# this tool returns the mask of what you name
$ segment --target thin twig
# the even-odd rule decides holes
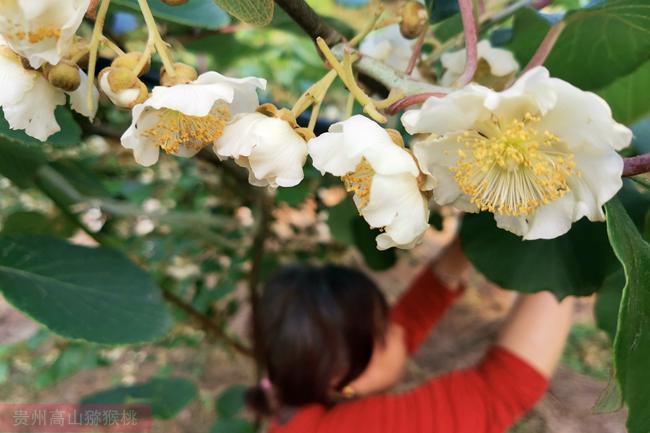
[[[420,58],[421,53],[425,38],[428,32],[427,30],[424,30],[418,38],[414,46],[413,47],[413,51],[407,67],[405,73],[407,76],[411,75]]]
[[[214,321],[209,317],[197,310],[189,303],[170,291],[165,290],[163,293],[164,298],[173,305],[185,312],[189,316],[198,322],[203,330],[223,341],[229,346],[242,355],[249,357],[253,354],[251,349],[245,346],[241,342],[226,334],[219,324]]]
[[[475,73],[478,63],[478,58],[477,47],[478,39],[477,24],[474,16],[473,9],[472,0],[458,0],[463,26],[465,39],[466,59],[465,69],[463,73],[459,78],[457,84],[462,87],[471,81]]]
[[[633,176],[645,173],[650,172],[650,153],[640,155],[626,158],[625,157],[624,162],[623,177]]]
[[[446,93],[432,92],[427,93],[422,93],[408,96],[398,101],[390,106],[385,110],[387,114],[393,115],[400,111],[405,109],[413,105],[419,104],[424,102],[428,99],[432,97],[436,97],[441,98],[446,96]]]
[[[552,26],[549,30],[547,34],[535,53],[534,55],[524,69],[523,73],[535,67],[543,65],[545,61],[551,52],[560,35],[566,26],[566,22],[560,21]]]

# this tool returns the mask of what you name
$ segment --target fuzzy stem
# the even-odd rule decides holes
[[[413,105],[419,104],[424,102],[431,97],[436,97],[441,98],[446,96],[446,93],[432,92],[427,92],[429,93],[424,93],[412,95],[406,97],[396,102],[390,106],[385,110],[387,114],[393,115],[400,111]]]
[[[560,35],[566,26],[565,21],[560,21],[551,27],[544,39],[531,59],[524,69],[523,73],[535,67],[543,65],[545,61],[551,52]]]
[[[125,52],[114,42],[104,35],[102,35],[101,38],[101,42],[113,51],[116,55],[120,56],[125,54]]]
[[[89,47],[88,76],[88,83],[86,97],[87,108],[92,111],[93,105],[93,91],[95,76],[98,52],[99,45],[102,40],[103,34],[103,29],[108,11],[110,0],[102,0],[97,13],[97,17],[95,22]]]
[[[420,58],[421,53],[422,49],[426,36],[428,32],[428,29],[425,29],[420,35],[417,40],[413,48],[413,51],[411,56],[407,67],[404,73],[408,76],[411,75]]]
[[[624,159],[624,164],[623,177],[633,176],[645,173],[650,172],[650,153],[646,153],[638,156],[630,157]]]
[[[292,113],[296,118],[311,106],[315,104],[319,104],[324,98],[331,85],[337,77],[337,74],[335,70],[330,70],[327,74],[301,95],[292,108]]]
[[[466,50],[466,62],[464,71],[457,81],[457,85],[461,87],[465,85],[471,81],[475,73],[478,63],[478,56],[477,49],[478,37],[477,24],[474,16],[473,9],[472,0],[458,0],[463,24]]]
[[[163,64],[166,73],[172,78],[176,75],[174,66],[167,50],[167,45],[159,33],[155,19],[148,4],[147,0],[137,0],[148,31],[150,39],[152,38],[154,46]]]
[[[367,26],[359,33],[355,36],[349,41],[348,46],[352,47],[356,47],[376,26],[378,21],[382,14],[384,10],[383,6],[379,4],[379,7],[375,10],[373,18]]]

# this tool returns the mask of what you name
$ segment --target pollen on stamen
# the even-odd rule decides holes
[[[360,210],[366,207],[369,201],[370,197],[372,179],[375,173],[375,171],[365,158],[361,160],[353,172],[341,177],[344,183],[345,188],[347,192],[353,192],[357,199],[358,207]]]
[[[204,147],[211,144],[222,135],[226,124],[232,118],[228,104],[222,101],[218,101],[207,116],[190,116],[178,111],[170,109],[164,109],[158,110],[158,120],[154,126],[141,132],[142,136],[154,141],[161,149],[168,153],[174,154],[182,147],[198,151]]]
[[[522,118],[508,121],[494,117],[480,127],[481,131],[468,131],[458,137],[458,141],[465,147],[458,150],[458,163],[451,170],[460,188],[480,210],[511,216],[528,216],[539,207],[561,198],[570,190],[567,181],[575,172],[575,163],[572,155],[561,150],[561,139],[548,131],[539,131],[536,126],[540,118],[527,112]]]

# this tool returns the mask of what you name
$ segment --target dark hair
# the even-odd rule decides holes
[[[301,265],[284,268],[268,281],[257,309],[256,328],[254,335],[255,350],[258,361],[262,363],[273,385],[275,397],[282,406],[296,407],[313,403],[328,405],[333,404],[331,392],[332,388],[339,390],[361,374],[369,363],[375,342],[384,337],[388,319],[388,307],[383,295],[369,278],[357,270],[339,266],[314,267]],[[249,392],[247,400],[252,408],[263,414],[269,414],[272,408],[267,395],[259,385]]]

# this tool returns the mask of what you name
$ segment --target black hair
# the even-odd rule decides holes
[[[256,357],[266,371],[273,386],[275,397],[281,406],[296,407],[314,403],[333,405],[332,389],[340,390],[363,372],[370,362],[375,342],[383,340],[388,322],[388,307],[385,299],[377,287],[366,275],[354,269],[331,265],[320,267],[301,265],[283,268],[268,281],[257,308],[254,335]],[[268,393],[259,386],[249,390],[247,401],[251,407],[259,413],[268,415],[273,411]]]

